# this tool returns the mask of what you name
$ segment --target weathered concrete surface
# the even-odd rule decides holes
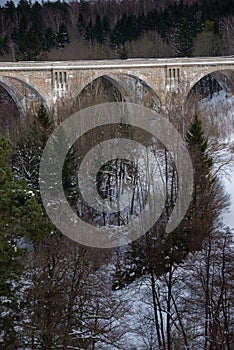
[[[165,103],[167,96],[177,91],[183,91],[183,95],[187,96],[194,85],[207,74],[212,74],[229,94],[234,93],[234,57],[211,57],[207,58],[147,59],[107,60],[44,62],[0,62],[0,83],[4,87],[8,87],[10,93],[14,95],[14,99],[22,110],[26,110],[33,107],[37,100],[42,101],[51,109],[62,96],[67,98],[76,96],[91,82],[96,79],[103,76],[112,81],[120,91],[129,101],[136,102],[136,95],[133,82],[134,80],[150,91],[162,104]]]

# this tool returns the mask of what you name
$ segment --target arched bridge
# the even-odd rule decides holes
[[[211,57],[207,58],[183,58],[161,59],[138,59],[116,60],[67,61],[51,62],[0,62],[0,85],[5,88],[23,113],[34,106],[40,101],[44,103],[51,110],[61,98],[68,98],[78,96],[86,86],[101,77],[106,78],[117,87],[126,101],[135,102],[139,96],[139,89],[143,89],[161,103],[165,103],[167,95],[181,91],[186,98],[195,84],[208,74],[212,75],[226,92],[231,95],[234,91],[234,57]]]

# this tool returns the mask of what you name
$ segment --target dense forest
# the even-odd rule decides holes
[[[203,121],[196,115],[192,117],[190,109],[182,116],[174,104],[169,117],[178,128],[184,129],[183,137],[190,153],[194,168],[194,187],[193,196],[188,210],[180,225],[172,233],[166,233],[165,228],[178,194],[178,175],[169,152],[150,135],[128,125],[105,125],[105,132],[97,128],[78,140],[68,153],[63,169],[63,188],[70,205],[82,219],[91,224],[119,226],[127,225],[143,208],[147,191],[144,176],[140,176],[136,166],[131,160],[114,159],[102,165],[97,175],[97,187],[101,196],[113,201],[117,200],[127,181],[133,184],[131,205],[113,215],[89,208],[80,194],[76,176],[77,168],[90,147],[107,139],[117,137],[127,137],[147,144],[154,160],[160,168],[160,177],[166,185],[165,206],[157,223],[141,238],[127,245],[111,249],[99,249],[80,245],[60,233],[46,217],[39,194],[39,168],[42,152],[50,134],[55,127],[43,105],[19,134],[12,147],[9,141],[0,136],[0,291],[0,350],[56,349],[93,350],[100,349],[119,350],[198,350],[232,350],[234,341],[233,322],[233,231],[223,225],[220,213],[230,204],[218,177],[221,168],[230,162],[229,155],[231,150],[204,131],[205,114],[201,115]],[[95,90],[88,97],[92,103],[97,103],[98,95]]]
[[[102,76],[86,86],[80,94],[58,100],[53,111],[49,111],[43,103],[37,103],[36,107],[23,116],[3,83],[0,90],[0,350],[202,350],[233,350],[234,346],[234,249],[233,228],[225,225],[223,215],[231,203],[222,183],[223,174],[229,173],[234,159],[233,129],[234,125],[234,97],[225,92],[212,75],[208,74],[193,87],[191,96],[185,100],[183,89],[168,94],[166,102],[161,104],[149,94],[145,86],[134,85],[137,103],[151,108],[151,113],[160,113],[180,134],[189,153],[193,170],[193,191],[188,209],[180,223],[173,231],[168,233],[166,228],[179,196],[181,182],[172,153],[147,129],[128,124],[128,109],[123,109],[121,123],[108,123],[88,130],[69,148],[61,173],[62,188],[69,205],[78,218],[94,227],[117,229],[125,229],[147,206],[151,181],[157,185],[156,190],[165,194],[159,218],[145,234],[127,244],[111,248],[83,245],[69,238],[55,227],[47,215],[40,193],[40,165],[47,171],[48,163],[40,163],[44,149],[51,134],[61,126],[71,114],[86,108],[110,102],[126,102],[128,97],[111,81]],[[1,61],[93,59],[140,57],[174,57],[232,55],[234,51],[234,3],[230,0],[190,0],[178,1],[162,0],[50,1],[40,3],[20,0],[17,6],[10,0],[0,8],[0,57]],[[82,195],[88,186],[86,182],[80,184],[78,174],[85,157],[96,146],[112,139],[120,139],[123,148],[127,139],[144,145],[148,153],[127,159],[113,156],[103,163],[95,175],[95,187],[101,200],[117,203],[118,210],[112,212],[90,206]],[[54,156],[49,159],[56,166],[56,156],[65,144],[53,137]],[[129,202],[120,209],[120,199],[127,187]],[[47,202],[48,206],[57,206],[62,223],[64,213],[60,212],[60,200]],[[99,161],[100,153],[89,161],[91,165]],[[53,180],[56,172],[48,171],[49,178]],[[85,181],[91,175],[87,170]],[[150,213],[156,209],[153,202]],[[61,137],[67,139],[62,130]],[[93,119],[100,116],[93,113]]]
[[[13,1],[7,1],[4,6],[0,7],[0,54],[2,60],[55,60],[117,58],[140,57],[179,57],[229,55],[233,54],[234,22],[234,5],[232,0],[169,1],[133,0],[84,1],[86,0],[66,2],[57,1],[53,2],[33,2],[26,0],[20,0],[17,6]]]

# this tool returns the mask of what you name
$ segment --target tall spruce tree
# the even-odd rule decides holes
[[[1,334],[5,349],[14,349],[18,348],[16,333],[14,327],[18,312],[21,306],[18,299],[20,287],[19,279],[24,268],[24,259],[27,253],[28,249],[31,245],[44,239],[51,230],[51,226],[44,217],[35,192],[29,187],[24,179],[16,179],[12,170],[7,161],[11,153],[11,143],[0,135],[0,194],[1,198],[0,207],[0,324]],[[0,347],[2,346],[0,339]]]
[[[68,32],[67,27],[65,23],[62,23],[59,27],[59,32],[57,34],[56,39],[57,47],[61,48],[66,47],[64,46],[70,42],[70,41]]]
[[[13,160],[14,170],[19,177],[25,178],[28,184],[38,191],[39,188],[38,179],[40,160],[44,147],[52,130],[53,126],[45,106],[41,104],[36,114],[27,129],[22,131],[21,136],[16,145],[14,151]]]
[[[188,230],[189,230],[192,244],[196,247],[198,246],[198,242],[207,238],[217,224],[219,224],[220,212],[230,204],[227,196],[225,193],[218,177],[212,174],[212,170],[213,160],[208,151],[208,140],[203,131],[202,122],[196,114],[188,130],[186,137],[187,142],[193,164],[194,172],[194,187],[193,196],[189,211],[187,215],[189,219],[187,223]]]
[[[197,114],[195,114],[193,121],[190,126],[187,132],[186,136],[186,140],[192,149],[196,152],[200,152],[201,158],[204,163],[209,167],[213,166],[212,165],[212,159],[208,156],[207,151],[208,141],[207,137],[204,136],[204,130],[203,132],[202,122],[199,118]]]

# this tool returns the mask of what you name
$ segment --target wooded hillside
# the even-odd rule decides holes
[[[154,1],[148,0],[140,1],[134,0],[82,1],[63,2],[59,1],[42,3],[25,0],[21,0],[16,7],[13,1],[8,1],[0,10],[0,60],[48,60],[91,59],[141,57],[179,57],[229,55],[233,54],[234,22],[234,4],[232,0],[188,1]]]

